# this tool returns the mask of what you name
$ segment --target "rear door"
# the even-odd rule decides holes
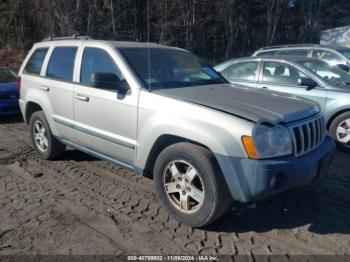
[[[235,84],[247,86],[252,87],[257,87],[258,83],[259,62],[257,61],[246,61],[242,62],[237,62],[229,66],[221,72],[221,75],[225,78],[230,82]]]
[[[81,57],[79,58],[80,64],[80,72],[79,85],[76,85],[74,93],[74,105],[75,127],[78,132],[77,143],[87,149],[119,161],[122,164],[131,167],[135,157],[136,153],[137,119],[137,107],[139,90],[133,87],[129,81],[128,84],[131,88],[127,94],[119,94],[116,86],[108,87],[95,85],[92,80],[94,76],[99,73],[103,73],[114,74],[120,81],[125,80],[124,76],[116,62],[118,57],[115,51],[110,48],[103,48],[86,43],[83,48]]]
[[[282,92],[289,93],[293,95],[304,97],[314,101],[318,103],[324,112],[326,104],[327,99],[327,95],[326,91],[323,87],[319,86],[309,90],[304,86],[300,86],[298,82],[300,78],[311,78],[300,70],[292,65],[285,63],[281,62],[269,61],[263,61],[263,68],[261,78],[259,83],[259,87],[264,89]]]
[[[47,112],[50,113],[54,122],[58,133],[57,136],[68,139],[73,141],[75,136],[73,126],[74,128],[73,99],[73,93],[74,89],[73,78],[75,67],[75,60],[79,45],[73,45],[67,46],[56,46],[50,49],[49,58],[45,72],[45,76],[40,87],[42,93],[48,96],[50,103],[52,112]]]

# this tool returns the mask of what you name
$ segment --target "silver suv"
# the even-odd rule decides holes
[[[313,44],[300,44],[298,45],[291,45],[271,46],[262,48],[256,51],[252,56],[270,56],[274,55],[283,56],[296,56],[311,57],[316,58],[322,60],[326,62],[332,66],[337,66],[343,70],[349,72],[350,70],[350,48],[346,46],[328,46]]]
[[[99,41],[86,38],[72,39],[51,39],[33,45],[19,72],[21,78],[20,107],[26,123],[30,124],[31,135],[35,149],[45,159],[58,158],[64,151],[66,145],[132,170],[139,174],[153,177],[157,194],[161,202],[173,217],[185,224],[196,227],[207,225],[223,215],[233,200],[245,202],[257,200],[293,187],[304,185],[327,169],[334,147],[332,140],[326,135],[322,116],[317,105],[313,102],[286,95],[281,96],[243,87],[234,89],[218,73],[196,56],[185,50],[148,43]]]

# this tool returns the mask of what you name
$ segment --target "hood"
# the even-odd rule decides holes
[[[9,93],[17,93],[18,91],[18,86],[16,82],[13,82],[9,83],[0,83],[0,94]]]
[[[276,124],[281,122],[288,123],[303,119],[319,113],[319,109],[316,103],[311,101],[283,93],[273,92],[248,87],[234,86],[227,84],[198,86],[157,90],[153,91],[155,93],[197,104],[221,111],[259,123],[265,123]]]

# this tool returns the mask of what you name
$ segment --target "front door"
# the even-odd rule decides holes
[[[74,95],[74,103],[75,129],[79,131],[76,139],[79,145],[102,155],[119,161],[123,164],[133,164],[136,150],[137,122],[137,112],[138,90],[134,89],[130,90],[127,94],[118,94],[117,87],[109,87],[105,84],[100,86],[92,80],[99,73],[112,74],[123,80],[124,78],[118,66],[113,58],[113,52],[96,47],[84,46],[81,57],[80,84],[75,86]]]
[[[263,64],[263,69],[261,82],[259,83],[259,87],[268,90],[283,92],[302,97],[307,98],[314,101],[318,103],[321,108],[322,112],[324,112],[326,105],[327,98],[327,94],[326,90],[322,86],[318,86],[312,89],[308,89],[307,87],[298,85],[299,78],[305,78],[309,77],[292,65],[280,62],[270,61],[272,62],[266,61]]]

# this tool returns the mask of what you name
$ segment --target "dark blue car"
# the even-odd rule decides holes
[[[18,88],[17,77],[15,73],[13,71],[6,67],[0,65],[0,116],[3,115],[7,115],[19,113],[19,107],[18,103],[19,93]]]

